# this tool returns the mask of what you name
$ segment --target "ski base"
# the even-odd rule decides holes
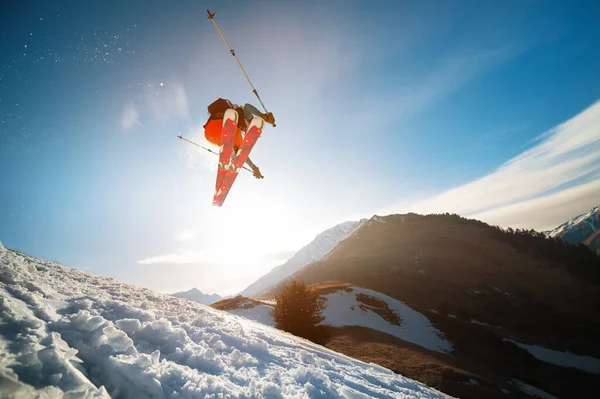
[[[229,167],[225,169],[225,177],[220,189],[215,195],[213,201],[213,205],[220,207],[224,202],[228,194],[240,171],[261,134],[264,127],[264,120],[256,115],[250,125],[239,149],[234,155],[233,161]]]

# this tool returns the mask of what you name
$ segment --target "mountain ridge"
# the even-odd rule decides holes
[[[584,244],[594,251],[600,256],[600,205],[593,208],[589,211],[581,214],[565,222],[551,230],[543,232],[547,237],[559,238],[568,243],[574,245]]]
[[[203,294],[200,290],[196,288],[192,288],[191,290],[178,292],[170,295],[174,297],[186,299],[199,303],[206,305],[210,305],[211,304],[219,301],[224,298],[217,294]]]

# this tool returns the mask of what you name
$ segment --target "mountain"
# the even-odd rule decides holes
[[[187,299],[195,302],[207,305],[217,302],[224,298],[217,294],[205,294],[196,288],[192,288],[191,290],[183,292],[178,292],[170,295],[179,298]]]
[[[343,240],[367,220],[363,219],[359,221],[348,221],[337,225],[317,235],[313,241],[302,248],[291,258],[285,263],[276,267],[243,290],[238,294],[247,297],[254,296],[259,296],[266,290],[292,274],[304,266],[320,259],[333,249],[337,244]]]
[[[447,396],[423,384],[394,373],[382,367],[351,358],[283,332],[207,306],[91,274],[10,250],[0,249],[0,344],[2,351],[0,366],[0,398],[65,397],[92,398],[285,398],[289,397],[368,398],[443,398]]]
[[[336,338],[325,346],[362,360],[372,361],[460,398],[479,397],[502,398],[507,387],[525,384],[561,398],[584,396],[586,391],[597,389],[597,376],[600,372],[600,348],[597,344],[600,328],[600,258],[586,248],[568,245],[534,231],[503,229],[456,215],[389,215],[363,224],[319,261],[308,264],[264,293],[265,297],[275,294],[292,279],[314,284],[336,281],[369,290],[401,302],[426,317],[453,347],[452,356],[433,353],[393,334],[360,325],[341,325]],[[472,391],[457,385],[467,374],[473,381]]]
[[[580,244],[584,244],[600,255],[600,205],[586,213],[578,216],[562,224],[551,231],[543,232],[549,237],[559,238],[570,244],[576,245]]]

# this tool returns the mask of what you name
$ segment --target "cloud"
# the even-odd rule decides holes
[[[120,126],[125,130],[129,130],[140,124],[139,119],[139,114],[136,108],[132,105],[128,105],[124,107],[121,117]]]
[[[471,217],[493,224],[499,224],[505,227],[510,226],[514,228],[535,228],[540,231],[550,230],[580,214],[600,204],[600,174],[593,181],[545,196],[494,209],[473,215]]]
[[[559,220],[558,215],[575,214],[582,212],[600,200],[600,186],[596,180],[600,172],[600,100],[571,119],[537,137],[537,144],[510,160],[488,175],[469,183],[446,191],[427,199],[415,203],[410,207],[411,211],[420,213],[451,212],[487,220],[492,220],[501,225],[518,224],[535,228],[545,227]],[[396,205],[387,209],[398,209]]]
[[[274,259],[271,253],[266,253],[246,248],[242,251],[226,250],[215,248],[204,250],[183,250],[150,257],[139,260],[135,263],[142,265],[178,265],[199,264],[219,266],[220,269],[231,268],[264,266],[268,264],[276,264],[281,259]]]
[[[189,118],[190,115],[187,95],[185,89],[182,84],[174,82],[169,83],[161,83],[157,85],[148,85],[146,92],[146,100],[151,110],[153,115],[161,119],[167,120],[173,117],[185,118]]]
[[[192,230],[185,230],[180,232],[175,235],[175,240],[179,242],[184,242],[189,241],[196,237],[197,233],[196,231]]]
[[[411,70],[405,76],[400,71],[397,76],[405,78],[406,82],[396,87],[391,92],[389,84],[381,86],[381,83],[374,82],[371,87],[360,86],[360,92],[351,98],[357,98],[361,105],[354,107],[361,112],[355,119],[371,119],[373,115],[392,115],[396,119],[396,123],[410,119],[424,110],[454,93],[476,80],[514,59],[530,48],[528,43],[513,44],[509,42],[482,49],[473,49],[470,43],[457,45],[458,49],[443,55],[431,66],[424,67],[419,71]],[[389,118],[381,118],[382,121],[389,122]],[[467,49],[460,50],[461,46]]]
[[[137,263],[142,265],[165,264],[175,264],[179,265],[188,264],[193,264],[211,261],[211,258],[203,251],[188,251],[184,252],[164,254],[144,259],[137,261]]]

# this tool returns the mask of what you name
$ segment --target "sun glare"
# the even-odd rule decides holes
[[[257,263],[268,259],[270,254],[290,249],[293,245],[293,239],[291,240],[281,215],[289,215],[291,210],[282,203],[261,200],[261,196],[254,192],[246,194],[244,188],[241,183],[237,190],[233,190],[222,207],[212,207],[209,213],[214,229],[211,248],[220,253],[222,262],[240,264]]]

